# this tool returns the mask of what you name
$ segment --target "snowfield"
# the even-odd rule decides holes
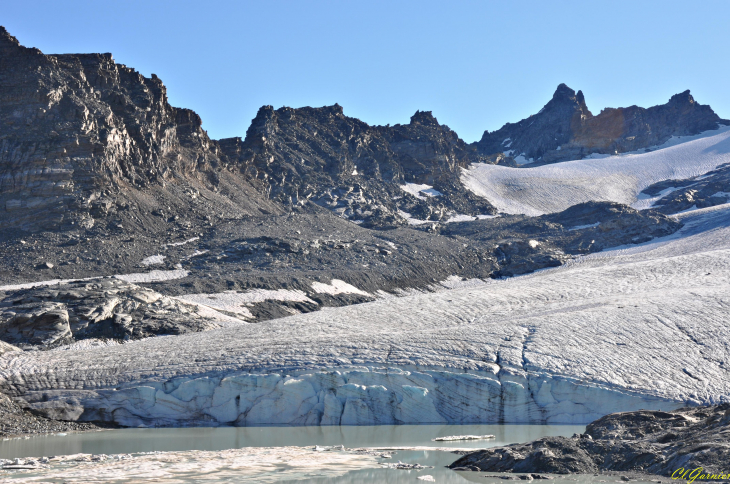
[[[715,131],[706,132],[699,136],[674,139],[648,153],[635,153],[563,162],[531,168],[512,168],[499,165],[477,164],[462,172],[462,181],[468,189],[490,201],[501,212],[511,214],[524,214],[533,216],[562,211],[576,204],[589,201],[612,201],[634,206],[639,209],[649,207],[654,200],[639,199],[639,194],[643,189],[656,182],[672,179],[686,179],[707,173],[722,164],[730,162],[730,127],[723,127]]]
[[[107,420],[130,426],[171,424],[242,425],[277,424],[322,425],[354,424],[508,422],[585,423],[610,412],[646,408],[670,409],[687,404],[712,403],[730,400],[730,330],[726,322],[730,309],[730,204],[682,214],[685,227],[670,237],[581,258],[567,265],[521,277],[298,315],[261,324],[243,324],[201,333],[152,338],[114,346],[5,354],[0,360],[1,391],[23,398],[40,413],[72,420]]]

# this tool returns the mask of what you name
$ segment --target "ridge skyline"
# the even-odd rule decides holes
[[[347,114],[373,125],[405,123],[416,110],[430,110],[468,142],[478,141],[484,130],[495,131],[506,122],[515,122],[539,111],[560,81],[588,93],[590,110],[596,112],[607,106],[654,106],[689,87],[700,102],[711,104],[721,117],[730,117],[730,101],[721,81],[728,76],[724,63],[713,61],[712,47],[728,39],[718,23],[726,6],[715,2],[684,9],[645,6],[590,8],[576,3],[558,11],[536,4],[524,9],[493,5],[466,5],[449,8],[428,4],[416,10],[411,3],[388,8],[389,16],[376,15],[377,6],[304,5],[277,10],[276,6],[239,6],[222,3],[204,12],[194,12],[183,4],[174,12],[162,5],[144,7],[145,16],[136,15],[143,6],[133,2],[112,11],[106,6],[96,6],[94,14],[77,1],[62,9],[47,2],[36,2],[37,9],[7,8],[2,22],[26,45],[35,45],[45,52],[113,52],[116,59],[149,77],[153,72],[166,81],[173,105],[188,107],[200,114],[211,137],[218,139],[242,134],[260,106],[324,106],[338,103],[346,107]],[[632,51],[632,47],[649,39],[659,47],[655,56]],[[582,35],[577,43],[575,26],[590,25],[597,35]],[[216,29],[205,29],[207,17],[215,17]],[[91,20],[97,15],[116,21],[97,24]],[[297,43],[285,42],[280,33],[288,31]],[[252,18],[262,18],[261,26],[253,23]],[[675,35],[681,25],[682,36]]]

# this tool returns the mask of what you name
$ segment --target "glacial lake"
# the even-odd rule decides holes
[[[41,436],[0,441],[0,459],[81,454],[124,454],[141,455],[145,453],[191,451],[222,451],[228,449],[306,447],[311,454],[314,446],[343,446],[347,448],[369,448],[392,449],[390,459],[377,458],[378,462],[419,464],[434,467],[420,470],[403,470],[374,467],[362,468],[348,468],[339,475],[318,476],[316,467],[299,472],[287,467],[285,458],[282,466],[263,469],[260,475],[242,473],[233,477],[230,472],[217,473],[202,465],[179,473],[158,474],[158,478],[145,479],[139,472],[126,478],[119,476],[106,480],[102,475],[83,477],[72,482],[170,482],[181,483],[288,482],[333,484],[438,482],[442,483],[507,482],[501,479],[483,477],[488,472],[455,472],[445,467],[460,456],[448,451],[423,448],[433,448],[476,449],[529,441],[546,436],[568,436],[585,431],[584,425],[387,425],[383,426],[283,427],[256,427],[125,429]],[[555,482],[621,482],[619,476],[556,476]],[[31,471],[6,474],[0,471],[3,482],[38,482],[45,474]],[[494,434],[496,438],[489,440],[434,442],[433,438],[463,434],[476,435]],[[67,482],[71,480],[50,478],[42,482]],[[417,479],[429,475],[434,481]]]

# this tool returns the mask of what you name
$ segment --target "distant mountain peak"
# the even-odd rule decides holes
[[[696,102],[688,90],[673,96],[666,104],[649,108],[633,106],[625,108],[606,108],[595,116],[588,110],[582,90],[576,92],[562,82],[557,88],[549,102],[537,113],[517,123],[507,123],[500,129],[491,133],[486,131],[480,141],[476,144],[481,153],[488,156],[503,152],[507,147],[504,143],[509,138],[509,152],[514,156],[522,156],[526,159],[544,163],[580,159],[592,153],[612,154],[630,151],[664,143],[672,136],[692,135],[704,131],[715,129],[723,122],[710,107]]]
[[[691,94],[689,89],[672,96],[669,101],[669,104],[695,104],[696,102]]]
[[[436,118],[433,116],[432,111],[423,111],[417,110],[415,114],[410,118],[410,124],[412,125],[416,124],[438,126],[439,124]]]
[[[569,87],[564,83],[562,83],[557,86],[556,90],[553,95],[553,100],[562,99],[570,99],[574,98],[576,94],[574,90]]]

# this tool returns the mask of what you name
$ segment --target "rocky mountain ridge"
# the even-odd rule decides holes
[[[4,28],[0,28],[0,208],[0,223],[5,228],[18,228],[26,231],[88,229],[100,222],[115,229],[119,224],[128,231],[159,231],[170,227],[160,217],[163,212],[189,213],[192,217],[222,212],[234,212],[255,215],[281,212],[281,207],[265,198],[244,177],[225,169],[227,160],[217,143],[209,138],[203,129],[200,117],[191,110],[172,107],[168,102],[165,87],[157,76],[146,78],[133,69],[114,62],[111,54],[79,54],[45,55],[37,49],[23,47]],[[196,208],[195,198],[211,202]]]
[[[707,106],[698,105],[687,92],[674,96],[667,105],[646,109],[634,107],[605,111],[593,117],[580,91],[576,93],[562,83],[541,113],[486,135],[477,143],[467,144],[428,111],[417,111],[407,125],[373,126],[345,115],[342,106],[291,108],[262,107],[248,129],[245,138],[209,139],[196,112],[170,106],[162,81],[156,75],[146,78],[130,67],[115,63],[111,54],[71,54],[47,55],[22,45],[3,28],[0,33],[0,223],[6,228],[27,231],[92,229],[108,232],[141,233],[198,233],[218,220],[286,213],[294,207],[322,206],[338,216],[371,228],[389,228],[423,222],[444,222],[459,216],[488,216],[497,212],[489,201],[474,194],[460,182],[461,171],[474,163],[499,163],[513,166],[516,154],[546,162],[581,157],[593,152],[612,153],[655,145],[673,135],[691,134],[724,122]]]
[[[45,54],[22,45],[4,29],[0,30],[0,217],[1,283],[11,285],[57,279],[61,286],[46,290],[12,289],[0,295],[0,311],[7,341],[47,346],[89,337],[134,338],[210,329],[207,320],[175,302],[141,309],[131,302],[142,288],[86,290],[87,297],[115,310],[81,330],[71,321],[80,310],[60,294],[78,293],[74,280],[124,275],[153,288],[160,297],[260,292],[270,295],[235,307],[236,317],[255,322],[323,308],[367,302],[386,294],[436,290],[446,280],[508,277],[559,265],[573,256],[623,244],[637,243],[675,232],[682,224],[653,211],[638,211],[612,203],[589,203],[543,217],[499,216],[490,201],[476,195],[461,182],[463,170],[474,164],[516,165],[510,156],[467,143],[427,111],[417,111],[406,125],[373,126],[345,115],[342,106],[291,108],[262,107],[243,138],[210,139],[194,111],[170,106],[163,81],[115,62],[111,54]],[[548,131],[574,118],[590,116],[581,94],[562,86],[551,103],[535,142],[548,142]],[[159,280],[147,278],[142,271],[172,272]],[[338,290],[332,281],[339,281],[355,289]],[[15,304],[26,296],[39,300]],[[277,300],[279,290],[290,295]]]
[[[472,163],[496,162],[503,158],[482,156],[447,126],[440,125],[431,112],[417,111],[407,125],[371,126],[357,119],[345,116],[342,107],[337,105],[318,108],[282,108],[275,110],[270,106],[262,106],[247,132],[245,139],[236,138],[220,140],[230,159],[237,159],[251,177],[262,182],[269,197],[287,205],[305,205],[309,201],[331,210],[340,216],[373,227],[404,225],[403,212],[423,220],[439,221],[457,213],[470,215],[493,214],[495,209],[485,200],[480,199],[464,188],[459,179],[461,169]],[[435,190],[432,196],[419,196],[400,189],[406,183],[426,185]]]
[[[647,108],[632,106],[625,108],[607,108],[594,116],[587,107],[582,91],[575,91],[564,84],[560,84],[551,99],[538,113],[516,123],[508,123],[498,130],[491,132],[486,131],[476,145],[480,153],[487,155],[506,152],[520,159],[521,163],[551,163],[570,160],[581,159],[591,154],[614,154],[628,152],[663,144],[673,136],[694,135],[704,131],[717,129],[719,124],[730,125],[730,120],[721,119],[709,106],[697,103],[688,90],[672,96],[666,104]]]

